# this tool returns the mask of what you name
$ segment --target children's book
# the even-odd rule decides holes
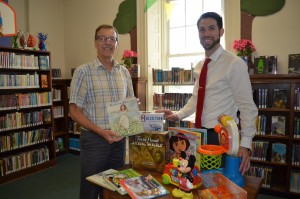
[[[141,176],[138,172],[133,169],[126,169],[124,170],[123,170],[111,173],[112,174],[104,174],[103,177],[105,181],[109,183],[112,187],[122,195],[128,194],[124,188],[120,183],[120,180],[123,180],[129,178]]]
[[[287,101],[288,91],[285,89],[274,89],[273,92],[273,103],[272,107],[275,108],[287,108]]]
[[[127,99],[114,102],[107,104],[107,109],[111,130],[117,132],[122,136],[128,136],[138,134],[144,132],[144,128],[142,123],[141,120],[141,115],[139,111],[137,101],[135,97],[131,97],[133,98],[127,98]]]
[[[163,186],[151,175],[144,175],[142,176],[125,179],[120,181],[121,184],[125,189],[132,199],[150,199],[159,197],[165,195],[169,194],[170,192]]]
[[[46,74],[42,74],[41,77],[41,87],[44,88],[48,88],[48,76]]]
[[[198,133],[202,134],[201,135],[201,145],[206,145],[207,143],[207,129],[199,128],[182,128],[184,129]]]
[[[271,134],[274,135],[285,135],[285,130],[286,120],[285,116],[272,116],[271,121],[272,119],[271,128]]]
[[[200,165],[200,153],[197,152],[198,147],[201,146],[201,134],[196,132],[190,131],[184,128],[169,127],[168,130],[170,134],[169,145],[170,143],[170,160],[174,159],[175,158],[180,158],[180,155],[181,151],[185,151],[188,157],[193,154],[196,158],[196,162],[195,165],[199,167]]]
[[[286,161],[286,144],[282,143],[273,143],[272,146],[272,159],[271,157],[272,162],[278,162],[285,163]]]
[[[141,120],[143,124],[145,132],[146,131],[163,131],[164,129],[164,115],[163,113],[147,112],[143,111],[142,113],[141,111]]]
[[[104,171],[90,176],[86,177],[86,181],[87,180],[95,184],[103,187],[108,189],[112,191],[115,191],[115,188],[112,186],[105,180],[104,179],[104,175],[107,174],[105,175],[111,174],[117,172],[117,170],[111,169]]]
[[[147,131],[137,135],[129,136],[129,164],[135,169],[163,172],[164,166],[170,162],[169,145],[169,135],[168,131]]]
[[[49,56],[47,55],[40,55],[38,58],[39,63],[39,67],[42,71],[43,70],[49,69],[49,64],[50,66],[49,61]]]

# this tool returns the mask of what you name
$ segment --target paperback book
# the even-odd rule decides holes
[[[286,120],[285,116],[272,116],[271,121],[272,119],[271,128],[271,134],[274,135],[285,135],[285,130]]]
[[[143,111],[142,113],[141,111],[141,120],[145,131],[163,131],[164,129],[164,114],[162,113],[147,112]]]
[[[272,146],[272,159],[271,157],[272,162],[278,162],[285,163],[286,161],[286,144],[282,143],[273,143]]]
[[[125,170],[118,171],[108,174],[103,174],[103,177],[106,182],[110,184],[110,186],[111,186],[122,195],[128,194],[127,193],[127,192],[124,188],[120,183],[120,181],[125,179],[130,178],[141,176],[138,172],[133,169],[123,169]]]
[[[273,103],[272,107],[275,108],[286,108],[287,106],[287,101],[288,91],[285,89],[274,89],[273,92]]]
[[[107,104],[107,110],[109,119],[109,123],[112,130],[119,133],[122,136],[129,136],[137,134],[144,132],[144,128],[142,123],[141,120],[141,115],[139,111],[137,101],[135,97],[134,97],[114,102]]]
[[[104,179],[104,175],[107,175],[117,172],[117,170],[111,169],[104,171],[90,176],[86,177],[86,181],[87,180],[95,184],[108,189],[112,191],[115,191],[115,188],[109,183]]]
[[[132,178],[125,179],[120,181],[121,184],[125,189],[132,199],[150,199],[159,197],[165,195],[169,194],[170,192],[156,180],[153,176],[149,174],[150,175],[145,175]]]
[[[168,131],[147,131],[137,135],[129,136],[129,164],[135,169],[147,170],[154,171],[163,172],[164,166],[170,162],[169,145],[169,135]]]

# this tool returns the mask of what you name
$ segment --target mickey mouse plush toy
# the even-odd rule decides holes
[[[179,178],[179,189],[175,188],[174,190],[173,188],[172,195],[175,197],[180,197],[183,199],[191,199],[193,198],[193,194],[191,191],[191,190],[193,187],[193,178],[191,174],[192,171],[194,167],[196,160],[195,156],[194,155],[190,155],[188,158],[185,151],[182,151],[180,155],[179,162],[178,170],[181,172],[181,176]]]

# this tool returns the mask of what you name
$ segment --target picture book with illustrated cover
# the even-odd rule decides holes
[[[150,175],[145,175],[132,178],[125,179],[120,181],[121,184],[125,189],[132,199],[150,199],[159,197],[170,193],[167,189],[156,180],[153,176],[149,174]]]
[[[193,154],[196,158],[196,162],[195,165],[199,166],[200,164],[200,153],[197,152],[198,147],[201,146],[201,134],[196,132],[190,131],[184,128],[176,127],[169,127],[168,130],[170,134],[169,144],[170,146],[170,160],[174,159],[175,158],[179,158],[180,156],[181,151],[185,151],[188,157]]]
[[[276,162],[285,163],[286,161],[286,144],[282,143],[273,143],[272,146],[272,159],[271,157],[272,162]]]
[[[49,56],[47,55],[41,55],[38,57],[39,67],[41,70],[45,70],[49,69],[50,64],[49,63]]]
[[[142,111],[141,114],[141,120],[143,124],[145,132],[146,131],[163,131],[164,129],[164,115],[163,113],[159,113],[151,112]]]
[[[133,169],[125,169],[120,171],[119,171],[111,173],[112,174],[103,174],[103,176],[104,180],[110,184],[116,191],[122,195],[128,194],[124,188],[120,183],[120,180],[123,180],[129,178],[141,176],[138,172]]]
[[[141,120],[141,115],[139,111],[137,101],[135,97],[131,97],[133,98],[127,98],[127,99],[114,102],[107,104],[107,109],[111,130],[117,132],[122,136],[129,136],[137,134],[144,132],[144,128],[142,123]]]
[[[199,128],[182,128],[193,132],[200,133],[201,135],[201,145],[206,145],[207,143],[207,129]]]
[[[288,91],[285,89],[274,89],[273,92],[273,103],[272,108],[287,108],[287,103],[288,99],[287,101]]]
[[[41,77],[41,87],[44,88],[48,88],[48,76],[44,74],[42,74]]]
[[[285,135],[286,121],[286,120],[285,116],[272,116],[271,121],[271,135]]]
[[[112,191],[115,191],[115,188],[112,186],[105,180],[104,179],[104,175],[106,175],[111,174],[116,172],[118,171],[113,169],[109,169],[107,170],[102,172],[86,177],[86,181],[87,180],[95,184],[103,187]]]
[[[147,170],[154,171],[163,172],[164,166],[170,162],[169,145],[169,135],[168,131],[147,131],[137,135],[129,136],[129,164],[135,169]]]

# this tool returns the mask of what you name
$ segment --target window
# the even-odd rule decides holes
[[[168,41],[166,51],[166,57],[167,69],[171,69],[173,67],[178,67],[186,69],[190,69],[191,67],[196,65],[205,56],[204,51],[199,41],[197,25],[197,21],[202,13],[210,11],[217,12],[222,16],[222,0],[170,0],[170,12],[171,12],[169,21],[167,23],[166,29]],[[175,92],[179,93],[188,92],[192,92],[192,86],[177,87],[169,87],[168,92]]]

